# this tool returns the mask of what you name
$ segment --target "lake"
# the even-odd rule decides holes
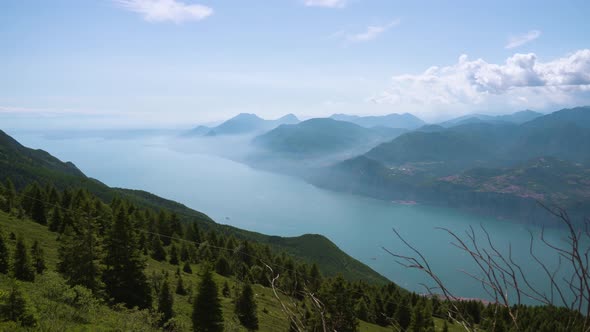
[[[74,139],[56,139],[34,134],[13,132],[14,137],[26,146],[43,149],[65,161],[72,161],[86,174],[111,186],[145,190],[166,198],[174,200],[207,214],[218,222],[262,233],[283,236],[294,236],[306,233],[318,233],[327,236],[344,251],[405,288],[422,293],[425,289],[418,284],[428,280],[420,272],[401,267],[382,247],[397,253],[408,253],[407,249],[395,236],[392,229],[396,229],[428,258],[434,269],[457,295],[473,298],[486,298],[481,285],[460,271],[477,272],[468,255],[451,245],[451,237],[435,227],[445,227],[461,232],[471,225],[478,228],[483,224],[499,247],[506,248],[511,244],[514,259],[523,265],[537,287],[549,290],[541,268],[529,258],[529,231],[538,234],[540,230],[536,227],[468,215],[454,210],[420,205],[403,205],[319,189],[299,179],[257,170],[230,160],[202,153],[205,149],[186,149],[192,142],[160,137],[147,137],[123,139],[107,139],[87,137],[78,137]],[[538,256],[550,261],[555,261],[555,255],[544,247],[538,246]],[[545,234],[552,241],[559,241],[565,234],[552,229]],[[234,149],[241,149],[240,145],[233,145]],[[195,140],[194,144],[204,144]]]

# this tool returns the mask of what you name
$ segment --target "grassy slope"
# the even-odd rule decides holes
[[[54,288],[56,283],[62,280],[55,272],[58,257],[57,252],[58,244],[55,233],[49,232],[46,227],[28,220],[18,220],[0,211],[0,226],[7,240],[10,233],[23,234],[28,246],[36,239],[43,248],[48,269],[44,276],[38,276],[34,283],[23,282],[19,284],[37,313],[39,320],[39,329],[46,331],[106,331],[121,330],[150,331],[145,313],[125,311],[116,311],[103,304],[97,305],[90,313],[77,313],[76,308],[47,297],[48,290]],[[261,331],[288,331],[288,323],[271,289],[255,284],[254,289],[258,306],[258,313]],[[189,330],[191,326],[190,317],[192,310],[192,306],[189,302],[189,296],[182,296],[175,294],[174,308],[177,315],[176,319],[182,331]],[[176,281],[175,273],[177,266],[166,263],[148,259],[147,274],[158,273],[165,271],[169,272],[171,287],[175,289]],[[233,313],[233,304],[231,299],[222,297],[223,311],[227,329],[235,331],[245,331],[237,322]],[[195,289],[199,281],[200,265],[192,264],[193,274],[181,272],[185,287]],[[361,331],[371,332],[387,331],[391,330],[361,321]],[[0,294],[4,294],[9,289],[12,282],[9,277],[0,274]],[[220,289],[224,282],[228,282],[233,291],[239,286],[235,280],[215,275],[215,279]],[[0,330],[4,331],[19,328],[8,322],[0,323]],[[16,241],[8,240],[9,247],[12,253]]]

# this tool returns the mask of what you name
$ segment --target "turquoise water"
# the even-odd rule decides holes
[[[453,210],[419,205],[407,206],[346,194],[332,192],[317,188],[298,179],[257,170],[230,160],[198,153],[179,152],[175,142],[164,138],[146,138],[138,140],[71,139],[53,140],[34,135],[14,134],[15,138],[27,146],[44,149],[63,160],[71,160],[86,174],[112,186],[140,189],[183,203],[192,208],[205,212],[218,222],[273,235],[294,236],[306,233],[318,233],[327,236],[343,250],[403,287],[422,293],[424,289],[419,283],[428,281],[422,273],[402,267],[381,248],[384,247],[396,253],[408,253],[407,249],[395,236],[391,228],[396,229],[428,258],[434,269],[458,296],[480,298],[487,297],[480,284],[460,271],[478,272],[467,255],[451,245],[451,237],[435,227],[446,227],[461,233],[470,226],[477,228],[483,225],[501,249],[511,245],[514,259],[523,265],[525,271],[539,288],[549,289],[540,267],[533,262],[529,255],[529,231],[538,234],[539,228],[465,214]],[[557,262],[551,252],[539,246],[538,256],[550,262]],[[563,235],[560,231],[550,230],[546,234],[550,240],[558,242]]]

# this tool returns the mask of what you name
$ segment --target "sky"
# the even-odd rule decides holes
[[[255,113],[270,120],[291,112],[302,118],[328,116],[335,113],[370,115],[410,112],[431,123],[470,113],[502,114],[528,109],[546,112],[568,107],[590,104],[590,19],[590,1],[434,1],[357,0],[4,0],[0,4],[0,128],[87,128],[186,127],[223,120],[240,113]]]

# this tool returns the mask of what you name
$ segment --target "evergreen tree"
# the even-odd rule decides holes
[[[182,278],[179,274],[177,281],[176,290],[175,289],[176,294],[181,295],[187,295],[188,292],[184,286],[184,283]]]
[[[159,261],[165,261],[166,259],[166,253],[161,240],[159,236],[155,236],[153,237],[152,246],[152,250],[151,257],[156,260]]]
[[[321,278],[321,274],[317,265],[317,264],[314,263],[311,268],[310,273],[309,281],[310,289],[313,292],[317,292],[319,289],[322,281]]]
[[[15,278],[20,280],[27,281],[34,281],[35,277],[35,272],[32,265],[23,237],[19,236],[17,240],[16,246],[14,254],[13,265],[13,273]]]
[[[231,295],[231,293],[229,285],[227,282],[226,280],[222,288],[222,293],[224,297],[229,298]]]
[[[5,205],[3,210],[8,213],[9,213],[13,210],[12,209],[16,207],[16,198],[17,196],[16,191],[14,185],[11,180],[7,177],[5,190],[4,192],[5,198],[6,200]]]
[[[5,303],[0,306],[0,314],[4,320],[19,322],[22,326],[27,327],[31,327],[36,326],[37,320],[32,311],[29,307],[25,298],[23,294],[15,283],[10,290],[7,298]]]
[[[358,322],[356,318],[354,300],[351,295],[351,292],[347,289],[345,280],[341,276],[337,276],[332,282],[327,285],[326,289],[321,290],[320,294],[320,298],[324,299],[324,304],[329,317],[327,319],[330,329],[338,331],[356,331],[358,327]]]
[[[145,263],[138,248],[135,234],[132,228],[132,224],[127,215],[124,207],[120,207],[115,214],[114,221],[106,241],[106,255],[104,259],[105,269],[103,273],[103,279],[107,293],[112,298],[115,303],[124,303],[127,307],[131,308],[136,306],[140,308],[150,308],[152,300],[150,288],[145,274],[144,273]]]
[[[217,273],[223,276],[230,276],[231,274],[231,267],[227,259],[223,256],[222,256],[218,258],[218,259],[215,266],[215,269]]]
[[[186,260],[183,266],[183,271],[186,273],[192,274],[192,269],[190,263],[187,261]]]
[[[163,325],[167,322],[172,318],[174,314],[173,309],[173,303],[174,299],[170,287],[169,282],[167,277],[163,283],[160,290],[158,301],[158,312],[162,314],[161,324]]]
[[[32,202],[32,207],[31,216],[34,221],[38,223],[43,225],[47,224],[46,211],[44,199],[45,198],[41,189],[37,188],[35,191],[34,198]]]
[[[259,326],[258,323],[258,319],[256,309],[256,304],[254,298],[254,294],[252,288],[249,284],[245,284],[242,290],[241,295],[237,298],[235,306],[235,312],[240,322],[244,327],[250,331],[258,330]]]
[[[46,268],[43,249],[40,247],[39,242],[35,240],[31,249],[31,254],[33,262],[33,266],[37,274],[41,274],[44,272]]]
[[[181,246],[180,255],[180,259],[185,262],[191,261],[190,260],[190,256],[189,252],[188,247],[184,241]]]
[[[407,296],[403,296],[401,301],[399,305],[395,314],[395,320],[402,330],[406,330],[410,324],[411,318],[411,314],[412,316],[410,305]]]
[[[49,223],[49,230],[53,232],[57,232],[62,230],[62,218],[63,218],[60,210],[58,207],[54,207],[52,211],[51,216]]]
[[[171,244],[170,255],[170,261],[169,259],[170,264],[177,265],[179,264],[178,253],[177,247],[173,244],[172,246]]]
[[[204,272],[198,288],[198,293],[195,298],[193,304],[192,320],[193,324],[193,331],[198,332],[221,332],[224,330],[223,319],[220,300],[218,296],[217,286],[213,279],[212,274],[209,268],[206,268]]]
[[[102,267],[100,261],[102,257],[102,250],[100,241],[97,235],[97,225],[91,220],[81,220],[79,234],[75,234],[70,226],[66,227],[63,233],[60,237],[60,242],[58,250],[58,270],[64,277],[70,285],[80,285],[90,289],[93,293],[97,294],[103,289],[104,285],[101,279]]]
[[[9,251],[5,241],[4,235],[1,231],[0,234],[0,273],[5,274],[7,274],[9,269]]]
[[[408,330],[412,332],[422,332],[424,331],[426,327],[424,313],[422,307],[418,304],[416,305],[415,305],[412,311],[410,325]]]
[[[368,306],[364,298],[365,297],[361,297],[357,304],[355,308],[357,318],[364,321],[369,321],[369,311]]]

